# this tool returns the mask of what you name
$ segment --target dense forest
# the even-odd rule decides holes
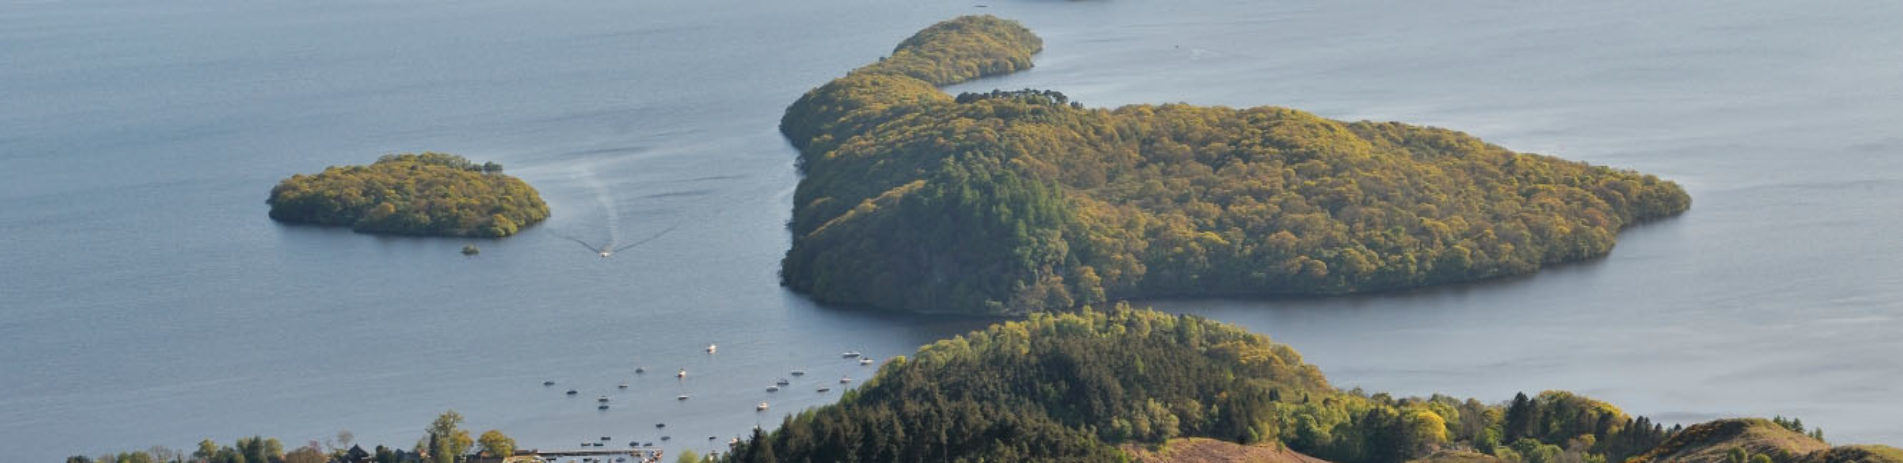
[[[923,347],[914,356],[890,359],[874,378],[833,405],[787,417],[778,430],[737,444],[725,458],[735,462],[1013,461],[1129,461],[1128,449],[1162,446],[1188,438],[1206,438],[1260,447],[1276,447],[1333,462],[1469,461],[1547,463],[1578,462],[1673,461],[1686,452],[1727,456],[1740,453],[1748,461],[1760,454],[1774,462],[1821,461],[1828,455],[1896,455],[1896,449],[1877,446],[1827,448],[1816,429],[1806,434],[1800,420],[1743,420],[1749,425],[1773,428],[1782,441],[1812,439],[1814,444],[1775,452],[1706,428],[1732,426],[1723,421],[1682,430],[1628,415],[1610,404],[1556,390],[1494,403],[1440,396],[1406,399],[1334,388],[1293,349],[1239,328],[1193,316],[1178,316],[1120,306],[1108,312],[1043,313]],[[1903,459],[1872,458],[1846,461],[1899,462]]]
[[[808,92],[786,110],[780,129],[799,150],[802,172],[789,227],[795,239],[782,264],[783,284],[824,301],[904,310],[1021,313],[1147,296],[1325,294],[1386,290],[1526,273],[1547,265],[1602,256],[1612,249],[1619,229],[1681,213],[1691,200],[1678,185],[1649,175],[1511,151],[1456,131],[1388,122],[1342,122],[1276,106],[1239,109],[1172,104],[1090,109],[1050,89],[947,95],[936,87],[1026,69],[1043,42],[1019,23],[988,16],[968,16],[936,24],[901,43],[891,55]]]
[[[316,175],[294,175],[274,187],[267,202],[271,207],[269,217],[282,222],[345,226],[364,233],[471,237],[504,237],[545,219],[550,212],[537,191],[521,180],[502,173],[502,166],[493,162],[477,164],[457,155],[427,152],[416,154],[385,155],[369,166],[331,167]]]

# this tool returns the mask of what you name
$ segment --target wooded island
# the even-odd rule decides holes
[[[937,87],[1027,69],[1042,40],[1015,21],[970,15],[933,25],[902,42],[890,56],[810,91],[787,109],[780,128],[798,149],[804,178],[797,187],[790,229],[795,241],[782,262],[782,284],[826,302],[915,311],[1020,313],[1155,296],[1332,294],[1400,289],[1533,272],[1548,265],[1598,257],[1611,251],[1619,229],[1684,212],[1691,199],[1678,185],[1649,175],[1508,150],[1456,131],[1389,122],[1341,122],[1292,109],[1269,107],[1238,109],[1175,104],[1088,108],[1055,91],[1031,90],[947,95]]]
[[[466,237],[505,237],[548,218],[549,210],[537,191],[521,180],[502,173],[502,166],[493,162],[478,164],[456,155],[426,152],[418,154],[385,155],[369,166],[333,166],[316,175],[294,175],[274,187],[267,202],[271,207],[269,217],[282,222],[351,227],[355,231],[366,233]]]

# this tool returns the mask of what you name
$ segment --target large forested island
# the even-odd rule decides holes
[[[1883,446],[1828,446],[1821,432],[1793,419],[1729,419],[1680,428],[1629,415],[1610,404],[1556,390],[1496,403],[1442,396],[1407,398],[1337,389],[1292,349],[1236,327],[1204,319],[1119,307],[1107,312],[1040,314],[920,348],[915,356],[890,359],[874,378],[836,404],[787,417],[778,430],[740,443],[726,458],[740,462],[1009,461],[1104,461],[1433,462],[1557,463],[1564,462],[1903,462],[1903,451]]]
[[[890,56],[810,91],[787,109],[780,128],[798,149],[804,177],[798,186],[790,228],[795,240],[782,265],[783,284],[824,301],[901,310],[1020,313],[1149,296],[1330,294],[1398,289],[1532,272],[1546,265],[1592,258],[1609,253],[1621,228],[1683,212],[1691,199],[1678,185],[1649,175],[1511,151],[1456,131],[1388,122],[1341,122],[1282,107],[1237,109],[1176,104],[1088,108],[1057,92],[1032,90],[947,95],[937,87],[1029,68],[1042,40],[1016,22],[974,15],[936,24],[903,41]]]
[[[547,218],[549,210],[537,191],[522,180],[502,173],[502,167],[494,162],[478,164],[456,155],[426,152],[418,154],[385,155],[369,166],[333,166],[316,175],[294,175],[273,188],[268,200],[270,217],[281,222],[344,226],[366,233],[468,237],[505,237]]]

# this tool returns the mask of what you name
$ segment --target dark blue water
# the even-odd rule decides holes
[[[988,321],[891,316],[817,306],[776,286],[777,261],[785,248],[794,154],[774,128],[781,110],[801,92],[881,55],[914,30],[954,15],[981,11],[1021,19],[1047,39],[1036,70],[960,88],[1051,87],[1097,107],[1144,102],[1295,106],[1333,118],[1401,120],[1463,129],[1504,146],[1658,173],[1687,185],[1696,201],[1688,215],[1626,232],[1611,257],[1513,280],[1405,293],[1329,299],[1155,302],[1159,307],[1237,322],[1296,346],[1341,386],[1504,399],[1517,390],[1572,389],[1613,401],[1630,412],[1688,421],[1735,415],[1798,415],[1839,442],[1903,442],[1903,374],[1901,242],[1889,236],[1903,221],[1903,37],[1890,26],[1903,12],[1897,3],[1627,2],[1557,6],[1485,1],[1423,6],[1367,2],[986,2],[849,2],[237,2],[15,2],[0,9],[0,272],[0,443],[30,461],[261,434],[298,444],[349,429],[362,441],[409,447],[436,413],[456,408],[475,430],[502,428],[528,447],[568,447],[603,435],[705,450],[783,414],[836,399],[813,388],[872,372],[838,357],[848,349],[886,358]],[[539,188],[555,212],[549,222],[505,240],[390,238],[275,224],[264,217],[267,189],[284,176],[421,149],[498,161]],[[625,243],[678,225],[654,243],[603,259],[556,235]],[[762,389],[795,367],[813,372],[778,394]],[[592,407],[599,394],[615,400],[606,414]],[[456,252],[470,242],[484,249],[475,259]]]

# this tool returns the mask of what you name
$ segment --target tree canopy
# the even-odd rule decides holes
[[[1042,41],[1018,23],[989,16],[967,16],[932,25],[899,45],[890,56],[808,92],[787,109],[780,129],[800,150],[801,179],[789,228],[795,239],[782,264],[783,284],[824,301],[904,310],[1009,313],[1065,308],[1129,298],[1174,295],[1295,295],[1389,290],[1533,272],[1546,265],[1592,258],[1611,252],[1619,229],[1681,213],[1691,200],[1678,185],[1650,175],[1512,151],[1451,130],[1389,122],[1343,122],[1277,106],[1240,109],[1173,104],[1090,109],[1055,91],[1030,89],[949,96],[936,87],[1026,69]]]
[[[517,178],[502,174],[502,166],[493,162],[478,164],[456,155],[426,152],[418,154],[385,155],[369,166],[333,166],[316,175],[294,175],[274,187],[268,199],[270,218],[284,222],[352,227],[355,231],[368,233],[474,237],[506,237],[547,218],[550,212],[536,190]]]
[[[477,440],[481,453],[490,457],[506,458],[515,455],[516,441],[499,430],[490,430],[481,434]]]
[[[418,454],[428,454],[433,463],[453,463],[468,452],[476,444],[467,431],[459,428],[465,417],[452,410],[445,412],[433,421],[431,425],[425,428],[425,436],[418,442],[416,450]]]
[[[1516,461],[1616,461],[1652,448],[1672,432],[1642,417],[1632,418],[1611,405],[1557,390],[1494,405],[1448,397],[1404,398],[1335,389],[1293,349],[1236,327],[1193,316],[1179,316],[1121,306],[1108,312],[1040,314],[923,347],[913,357],[889,360],[874,378],[833,405],[786,418],[778,430],[743,443],[727,454],[731,461],[1115,461],[1127,458],[1119,444],[1157,445],[1180,437],[1200,437],[1254,445],[1276,445],[1334,462],[1403,462],[1451,449],[1515,456]]]

